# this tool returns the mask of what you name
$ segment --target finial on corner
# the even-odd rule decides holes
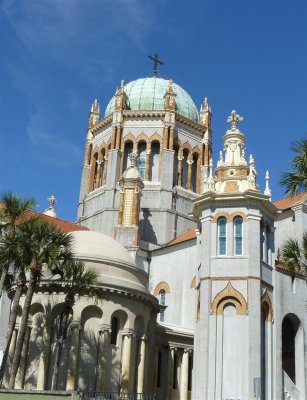
[[[237,113],[234,109],[231,113],[227,120],[227,122],[231,124],[231,129],[237,129],[237,126],[239,122],[243,121],[243,117],[238,114]]]
[[[265,175],[266,187],[265,185],[264,195],[269,196],[269,197],[271,201],[271,191],[269,187],[269,179],[270,179],[268,170],[267,170]]]

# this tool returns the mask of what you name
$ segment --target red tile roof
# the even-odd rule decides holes
[[[196,233],[198,230],[194,228],[189,230],[188,230],[184,232],[175,239],[168,244],[171,245],[172,245],[180,243],[188,240],[195,239],[196,237]]]
[[[48,222],[53,224],[59,229],[65,232],[70,232],[84,230],[89,230],[89,228],[77,225],[77,224],[67,221],[54,217],[49,216],[42,213],[37,212],[33,210],[27,210],[24,215],[22,219],[24,220],[36,217],[40,218]]]
[[[307,200],[307,191],[306,191],[296,195],[279,200],[275,202],[274,203],[275,206],[282,209],[286,209],[291,207],[296,204],[304,201],[306,197]]]
[[[280,263],[279,263],[275,265],[275,268],[289,273],[293,275],[300,276],[300,277],[304,277],[304,273],[300,271],[294,271],[290,270],[288,266],[284,264]]]

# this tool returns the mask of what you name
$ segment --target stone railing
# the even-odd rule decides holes
[[[135,393],[127,393],[105,392],[80,392],[80,400],[155,400],[155,395],[151,394]]]

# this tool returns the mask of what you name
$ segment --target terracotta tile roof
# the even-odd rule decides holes
[[[287,265],[286,265],[282,263],[279,263],[275,265],[275,268],[289,273],[293,275],[300,276],[300,277],[304,277],[304,273],[300,271],[293,271],[288,268]]]
[[[194,228],[189,230],[188,230],[184,232],[175,239],[168,244],[168,245],[172,245],[176,244],[192,239],[196,238],[196,233],[198,230]]]
[[[57,218],[52,217],[35,211],[33,210],[27,210],[24,215],[23,220],[29,219],[35,217],[41,218],[46,221],[53,224],[59,229],[65,232],[70,232],[84,230],[89,230],[89,228],[77,225],[77,224]]]
[[[286,209],[291,207],[297,203],[302,202],[306,199],[305,198],[307,199],[307,191],[306,191],[296,195],[279,200],[275,202],[274,203],[275,206],[282,209]]]

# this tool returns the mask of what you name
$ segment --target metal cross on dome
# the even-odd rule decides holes
[[[154,74],[156,75],[158,71],[158,64],[162,65],[165,63],[161,60],[159,60],[158,55],[158,54],[156,51],[155,54],[153,56],[149,55],[148,58],[152,60],[153,62],[154,60],[154,68],[153,66]]]
[[[243,121],[243,117],[238,114],[237,113],[235,110],[233,110],[227,120],[231,125],[232,130],[233,129],[236,129],[239,122]]]

